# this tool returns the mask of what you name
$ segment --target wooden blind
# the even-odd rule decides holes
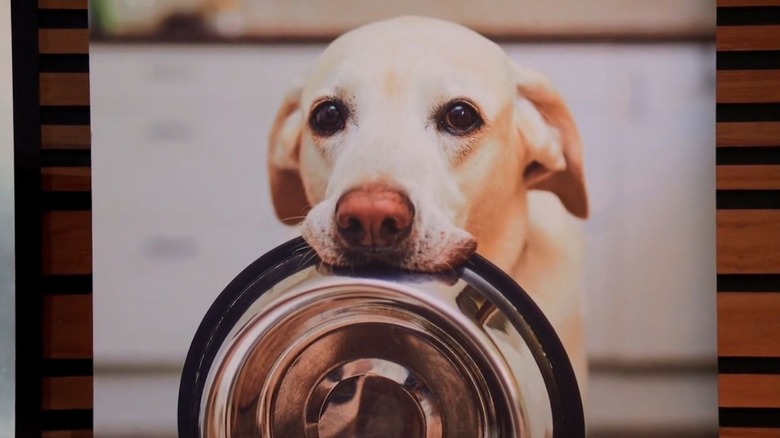
[[[43,438],[92,437],[92,294],[91,191],[89,61],[88,56],[89,45],[87,0],[38,0],[39,45],[39,85],[41,129],[42,249],[42,291],[43,357],[42,380]]]
[[[780,437],[780,0],[719,0],[717,12],[717,196],[717,276],[720,436],[725,437]]]
[[[43,436],[48,438],[91,437],[93,416],[92,373],[92,294],[90,119],[87,0],[14,0],[12,4],[14,67],[14,96],[17,227],[16,243],[17,249],[17,437]]]

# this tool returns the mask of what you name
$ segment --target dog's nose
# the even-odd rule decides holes
[[[390,247],[395,245],[408,235],[411,229],[414,217],[414,210],[409,198],[398,190],[382,187],[366,187],[349,191],[340,198],[336,206],[335,217],[338,230],[340,234],[348,244],[355,246],[372,247]]]

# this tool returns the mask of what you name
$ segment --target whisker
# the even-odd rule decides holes
[[[317,254],[315,250],[311,250],[304,256],[303,260],[303,264],[304,266],[308,265],[311,261],[317,258]]]
[[[292,249],[292,253],[294,254],[298,253],[302,251],[306,251],[311,250],[311,247],[304,241]]]

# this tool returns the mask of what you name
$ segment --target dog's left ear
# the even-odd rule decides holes
[[[531,161],[524,170],[523,179],[529,189],[547,190],[556,194],[570,213],[580,218],[586,218],[588,214],[588,197],[584,175],[583,152],[580,135],[575,122],[564,100],[543,75],[512,63],[512,70],[517,88],[516,122],[520,130],[520,134],[528,145]]]
[[[277,218],[287,225],[294,225],[302,221],[310,206],[305,191],[299,168],[299,157],[303,124],[303,117],[300,105],[302,86],[296,85],[287,93],[281,106],[277,112],[270,134],[267,159],[272,198]]]

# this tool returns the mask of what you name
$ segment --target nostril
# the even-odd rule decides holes
[[[363,227],[362,222],[357,218],[353,216],[354,217],[349,217],[346,222],[346,226],[342,228],[348,232],[358,232],[362,231]]]
[[[386,217],[382,222],[381,226],[382,232],[390,235],[395,234],[401,231],[398,226],[398,223],[396,219],[392,217]]]

